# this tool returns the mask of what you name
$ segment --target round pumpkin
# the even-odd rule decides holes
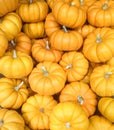
[[[72,82],[67,84],[66,84],[64,88],[62,90],[59,97],[60,102],[65,102],[70,101],[76,103],[78,103],[87,114],[89,116],[93,115],[95,113],[97,104],[97,96],[91,89],[88,84],[81,82]]]
[[[87,13],[87,19],[88,23],[94,26],[99,27],[109,27],[114,25],[114,14],[113,16],[114,8],[114,1],[112,0],[98,0],[95,2],[88,8]]]
[[[32,42],[28,35],[22,32],[18,33],[14,39],[9,42],[11,43],[10,46],[13,46],[11,48],[16,50],[19,51],[23,52],[29,55],[31,54]]]
[[[22,78],[27,76],[28,75],[29,75],[33,68],[33,63],[32,59],[29,55],[24,53],[20,51],[13,50],[13,51],[10,52],[9,50],[6,54],[5,52],[5,54],[0,60],[0,73],[4,75],[5,77],[10,78]]]
[[[34,0],[36,1],[32,0],[29,0],[29,3],[25,3],[20,5],[18,11],[18,13],[21,18],[23,22],[36,22],[43,21],[47,15],[48,13],[48,4],[43,0]]]
[[[87,73],[88,71],[89,65],[88,61],[81,52],[71,51],[70,52],[66,52],[63,54],[61,59],[59,63],[63,68],[65,71],[67,75],[67,81],[70,82],[74,81],[78,81],[84,78],[84,77]]]
[[[61,91],[63,88],[65,84],[66,80],[66,74],[62,67],[57,63],[46,61],[42,62],[41,62],[36,65],[36,67],[34,67],[30,75],[29,74],[29,79],[28,79],[31,89],[41,95],[53,95]]]
[[[89,124],[89,120],[86,114],[83,110],[79,105],[72,102],[62,102],[64,103],[59,103],[54,107],[50,116],[50,130],[66,130],[70,129],[73,130],[88,130]]]
[[[90,123],[89,128],[88,130],[103,130],[101,129],[107,130],[113,130],[114,129],[114,124],[112,124],[112,122],[107,119],[103,116],[95,115],[91,116],[89,119]],[[113,129],[112,129],[112,128],[113,128]]]
[[[101,62],[105,62],[112,58],[114,55],[114,29],[104,27],[102,28],[97,28],[89,34],[88,35],[85,39],[83,44],[83,48],[82,51],[85,57],[91,62],[99,63]]]
[[[0,57],[2,57],[4,55],[8,48],[8,40],[5,36],[4,32],[0,29]]]
[[[24,23],[23,26],[23,32],[28,35],[28,37],[32,39],[41,38],[45,37],[46,33],[45,35],[45,26],[44,21],[40,21],[42,22],[28,23]]]
[[[11,13],[6,14],[2,19],[0,23],[0,29],[5,33],[6,37],[9,41],[13,39],[14,39],[15,36],[21,31],[22,27],[22,23],[21,19],[18,14],[14,12],[9,12]]]
[[[80,49],[83,43],[83,38],[82,36],[78,31],[74,30],[68,29],[64,26],[61,27],[64,29],[60,29],[52,33],[53,34],[49,37],[49,41],[50,43],[52,48],[62,51],[75,51]]]
[[[104,64],[105,65],[102,65],[95,67],[90,75],[90,85],[92,90],[98,95],[102,97],[105,96],[113,96],[114,94],[114,86],[113,88],[114,84],[114,66],[112,66]]]
[[[47,129],[45,130],[49,129],[49,118],[51,113],[53,109],[57,104],[56,100],[53,100],[55,99],[51,96],[42,96],[38,94],[33,95],[35,96],[30,96],[27,100],[22,106],[21,111],[22,112],[22,116],[24,119],[26,124],[32,129],[36,130],[43,129],[41,130]]]
[[[15,11],[18,5],[19,0],[9,0],[11,1],[7,0],[0,0],[0,17],[1,17],[7,14],[7,13]]]
[[[76,7],[75,1],[69,0],[67,0],[67,2],[63,0],[56,0],[58,1],[54,2],[52,9],[52,12],[54,16],[58,23],[65,26],[69,28],[74,28],[82,26],[86,21],[86,11],[77,6]]]
[[[8,130],[25,130],[24,127],[25,127],[25,123],[23,118],[22,117],[17,111],[9,109],[0,109],[0,129],[3,130],[7,129]]]
[[[59,24],[53,15],[51,11],[50,13],[48,13],[47,17],[46,15],[45,24],[45,31],[47,35],[48,36],[49,36],[54,32],[57,30],[61,29],[62,26]]]
[[[21,107],[24,102],[25,102],[27,98],[29,93],[25,83],[23,83],[25,82],[17,79],[16,79],[0,78],[0,106],[3,108],[17,109]]]
[[[61,52],[63,51],[59,51],[54,49],[50,47],[50,43],[49,42],[48,37],[40,39],[37,39],[33,41],[32,49],[31,52],[32,50],[32,55],[34,59],[38,62],[49,61],[55,62],[59,62],[61,58],[63,53]]]

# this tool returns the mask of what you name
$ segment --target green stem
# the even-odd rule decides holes
[[[46,49],[49,50],[50,50],[49,43],[48,41],[45,42],[46,46]]]
[[[66,27],[66,26],[63,25],[62,27],[65,33],[66,32],[67,34],[68,31]]]
[[[71,125],[68,121],[65,125],[66,128],[70,128],[71,126]]]
[[[70,64],[66,66],[66,69],[71,69],[72,68],[72,64]]]
[[[104,77],[107,78],[111,77],[109,76],[112,75],[112,71],[111,73],[110,71],[106,73]]]
[[[105,2],[104,3],[102,7],[103,10],[107,10],[108,8],[108,2],[107,1]]]
[[[43,71],[43,75],[46,76],[50,75],[49,74],[49,72],[47,71],[45,66],[42,66],[41,69]]]
[[[21,82],[20,83],[20,84],[14,87],[15,91],[17,91],[21,88],[24,83],[24,81],[23,81]]]
[[[84,101],[84,98],[83,97],[79,95],[77,98],[77,102],[78,101],[80,105],[83,105]]]
[[[32,4],[33,2],[33,0],[29,0],[29,3]]]
[[[17,58],[17,54],[15,48],[13,51],[13,55],[12,56],[14,59]]]
[[[0,128],[3,124],[3,120],[0,120]]]
[[[13,47],[17,46],[15,45],[17,44],[13,41],[15,40],[11,40],[10,42]]]
[[[97,34],[96,44],[97,43],[101,43],[102,41],[101,35],[99,34]]]
[[[80,5],[83,6],[84,4],[84,0],[80,0]]]

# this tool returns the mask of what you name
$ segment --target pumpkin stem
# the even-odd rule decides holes
[[[112,73],[112,71],[111,73],[110,71],[106,73],[104,77],[107,78],[109,78]]]
[[[70,128],[71,126],[71,125],[68,121],[65,125],[66,128]]]
[[[12,56],[13,58],[17,58],[17,54],[15,48],[13,51],[13,55]]]
[[[72,68],[72,64],[70,64],[66,66],[66,69],[71,69]]]
[[[33,0],[29,0],[29,3],[32,4],[33,2]]]
[[[84,0],[80,0],[80,5],[83,6],[84,4]]]
[[[39,108],[39,111],[42,113],[44,113],[44,108]]]
[[[50,75],[49,74],[49,72],[47,71],[45,66],[42,66],[41,69],[43,71],[43,75],[46,76]]]
[[[107,10],[108,8],[108,3],[109,2],[105,1],[102,7],[103,10]]]
[[[49,50],[50,50],[49,43],[48,41],[45,42],[46,46],[46,49]]]
[[[68,31],[66,27],[66,26],[63,25],[62,27],[65,33],[66,32],[67,34]]]
[[[75,6],[75,2],[71,1],[73,2],[70,2],[70,6]]]
[[[102,41],[102,39],[100,34],[97,34],[96,44],[97,43],[103,42]]]
[[[3,120],[0,120],[0,128],[3,124]]]
[[[77,102],[78,101],[80,105],[83,105],[84,101],[84,98],[83,97],[79,95],[77,98]]]
[[[20,84],[14,87],[15,91],[17,91],[21,88],[24,83],[24,81],[23,81],[21,82],[20,83]]]
[[[15,40],[11,40],[10,42],[13,47],[17,46],[15,45],[17,44],[13,41]]]

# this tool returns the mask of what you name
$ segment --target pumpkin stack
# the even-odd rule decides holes
[[[114,0],[9,0],[0,0],[0,75],[0,129],[17,130],[85,130],[99,130],[103,129],[108,130],[114,130],[114,86],[114,19]]]

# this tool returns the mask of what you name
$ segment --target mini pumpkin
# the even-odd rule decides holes
[[[111,99],[111,97],[104,97],[100,98],[99,102],[98,103],[98,109],[103,116],[113,123],[114,123],[114,110],[113,112],[114,104],[114,100],[113,95]]]
[[[27,54],[20,51],[19,51],[14,50],[10,52],[9,50],[6,54],[5,52],[5,54],[0,60],[0,73],[4,75],[5,77],[10,78],[22,78],[27,76],[28,75],[29,75],[33,68],[33,61],[31,57]]]
[[[53,130],[65,130],[69,129],[76,130],[88,130],[89,124],[89,120],[86,114],[83,110],[79,105],[72,102],[62,102],[64,103],[59,103],[54,107],[50,116],[50,129]]]
[[[23,118],[22,117],[16,110],[6,109],[0,109],[0,129],[3,130],[1,129],[14,130],[25,130],[24,127],[25,127],[25,123]]]
[[[46,36],[45,31],[45,26],[44,21],[40,21],[42,22],[28,23],[24,23],[23,26],[23,32],[28,35],[29,38],[34,39],[38,38],[42,38]]]
[[[36,67],[34,67],[28,79],[31,89],[41,95],[53,95],[61,91],[63,88],[65,84],[66,80],[66,74],[62,67],[57,63],[46,61],[42,62],[41,62],[36,65]]]
[[[60,29],[54,32],[53,32],[51,36],[49,36],[49,41],[51,45],[51,47],[57,50],[64,51],[75,51],[80,49],[83,43],[83,38],[82,36],[78,31],[74,30],[68,29],[64,26],[61,27],[64,29]]]
[[[70,52],[66,52],[63,54],[61,59],[59,63],[63,68],[65,71],[67,75],[67,81],[70,82],[74,81],[78,81],[84,78],[84,77],[87,73],[88,72],[89,64],[87,60],[81,52],[72,51]]]
[[[18,11],[18,13],[21,18],[23,22],[36,22],[43,21],[47,15],[48,13],[48,7],[47,3],[43,0],[34,0],[36,1],[32,0],[29,0],[29,3],[25,3],[20,5]]]
[[[78,103],[87,114],[89,116],[93,115],[95,113],[97,104],[97,96],[91,89],[88,84],[81,82],[72,82],[70,83],[65,85],[65,86],[62,90],[59,97],[60,102],[65,102],[70,101],[76,103]]]
[[[14,12],[11,12],[7,14],[3,17],[2,18],[1,22],[0,23],[0,29],[5,33],[6,37],[9,41],[13,39],[14,39],[15,36],[21,31],[22,27],[22,21],[18,14]]]
[[[114,87],[113,89],[114,83],[114,66],[110,66],[110,65],[105,64],[103,65],[102,65],[95,67],[90,75],[90,85],[92,90],[98,95],[102,97],[105,96],[113,96],[114,94]]]
[[[114,29],[104,27],[102,28],[97,28],[89,34],[88,35],[85,39],[83,45],[83,47],[82,51],[85,57],[91,62],[99,63],[101,62],[105,62],[111,59],[114,55]]]
[[[61,58],[63,53],[61,52],[63,51],[59,51],[54,49],[50,47],[50,43],[49,42],[48,37],[40,39],[37,39],[33,41],[32,49],[31,52],[32,50],[32,55],[34,59],[38,62],[49,61],[55,62],[59,62]]]
[[[43,129],[43,130],[46,129],[46,130],[49,129],[49,123],[50,125],[49,120],[50,114],[55,106],[57,105],[57,103],[52,96],[42,96],[38,94],[33,95],[35,96],[30,96],[27,100],[23,105],[21,109],[22,115],[22,116],[24,119],[26,124],[32,129],[36,130]]]
[[[16,79],[0,78],[0,106],[3,108],[17,109],[21,107],[24,102],[25,102],[27,98],[29,93],[28,94],[28,90],[25,83],[23,83],[25,82],[17,79]]]
[[[63,0],[58,0],[55,2],[54,3],[52,8],[52,12],[54,16],[58,23],[65,26],[69,28],[73,28],[74,30],[74,28],[82,26],[86,21],[86,11],[82,9],[75,4],[75,1],[67,0],[67,2]]]
[[[114,128],[114,124],[112,124],[112,122],[107,119],[103,116],[95,115],[94,115],[89,118],[90,124],[88,130],[99,130],[103,129],[108,130],[113,130]]]

